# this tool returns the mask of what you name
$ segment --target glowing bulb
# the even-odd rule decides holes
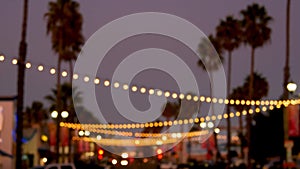
[[[178,97],[177,93],[173,93],[172,96],[173,99],[176,99]]]
[[[16,65],[18,62],[18,60],[17,59],[13,59],[12,62],[12,64]]]
[[[213,128],[214,126],[213,122],[208,122],[207,127],[209,128]]]
[[[220,133],[220,129],[219,128],[215,128],[214,131],[216,134]]]
[[[170,96],[170,92],[166,91],[164,95],[166,96],[164,97],[169,97]]]
[[[94,84],[100,84],[100,79],[99,78],[95,78],[94,80]]]
[[[196,103],[199,99],[199,97],[198,96],[194,96],[193,99]]]
[[[3,62],[5,60],[5,56],[1,54],[0,57],[0,62]]]
[[[142,87],[140,90],[141,93],[146,93],[146,88]]]
[[[83,80],[85,81],[83,82],[89,82],[90,78],[87,76],[85,76]]]
[[[113,165],[116,165],[117,164],[117,160],[115,159],[113,159],[112,162]]]
[[[203,128],[201,129],[206,128],[206,123],[205,122],[201,122],[200,125],[200,127]]]
[[[52,74],[52,75],[56,73],[56,72],[55,68],[51,68],[50,70],[50,74]]]
[[[123,84],[123,90],[128,90],[129,88],[130,87],[126,84]]]
[[[89,131],[85,131],[84,134],[85,136],[89,136],[90,134],[90,132]]]
[[[160,90],[159,90],[156,92],[157,96],[161,96],[162,95],[162,91]]]
[[[185,95],[181,93],[179,96],[179,97],[181,100],[184,99]]]
[[[58,116],[58,112],[55,110],[51,112],[51,117],[53,118],[57,118]]]
[[[115,82],[114,85],[115,88],[119,88],[120,84],[117,82]]]
[[[32,66],[30,62],[27,62],[25,66],[26,66],[27,69],[31,68],[31,66]]]
[[[68,71],[63,71],[62,74],[63,77],[66,77],[68,73],[66,72]]]
[[[137,87],[136,86],[132,86],[131,90],[134,92],[138,91],[137,90]]]
[[[149,94],[152,95],[155,93],[154,89],[149,89]]]
[[[39,70],[37,71],[43,71],[44,69],[45,68],[41,65],[39,65],[37,69]]]
[[[61,114],[62,118],[67,118],[69,115],[70,114],[66,111],[62,111]]]
[[[192,98],[192,96],[191,95],[187,95],[186,98],[187,100],[191,100]]]
[[[73,74],[73,79],[76,80],[79,78],[78,74],[74,73],[76,74]]]
[[[101,135],[97,135],[96,138],[97,140],[101,140],[102,139]]]
[[[110,84],[111,83],[107,80],[104,81],[104,86],[108,87]]]

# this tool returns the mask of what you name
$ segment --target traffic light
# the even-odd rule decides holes
[[[163,158],[162,149],[161,150],[160,148],[156,150],[157,155],[157,159],[160,160]]]
[[[98,148],[98,158],[99,160],[103,159],[104,151],[104,150],[100,148],[99,150]]]

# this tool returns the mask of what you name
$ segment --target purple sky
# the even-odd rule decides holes
[[[225,1],[208,0],[196,1],[188,1],[171,0],[157,1],[159,0],[145,1],[135,0],[129,1],[125,0],[121,1],[108,1],[90,0],[81,2],[80,10],[84,18],[83,33],[86,40],[97,30],[108,22],[123,16],[139,12],[161,12],[173,14],[183,18],[189,21],[197,26],[207,35],[213,32],[220,19],[224,18],[228,15],[233,15],[240,18],[239,11],[254,1],[229,0]],[[264,75],[267,79],[270,85],[270,89],[268,98],[275,99],[282,93],[283,68],[285,59],[285,28],[286,2],[278,0],[274,1],[264,0],[256,1],[264,5],[269,13],[274,19],[271,24],[272,30],[272,40],[262,48],[257,49],[256,54],[255,70]],[[47,12],[48,1],[36,1],[30,0],[29,5],[28,32],[27,37],[28,46],[27,59],[36,64],[41,64],[52,66],[56,65],[57,56],[51,50],[50,38],[46,36],[46,23],[42,16]],[[21,31],[21,23],[23,3],[20,1],[2,0],[0,14],[0,51],[10,58],[17,56]],[[26,72],[25,93],[25,104],[28,105],[34,100],[44,100],[44,96],[50,93],[50,88],[55,86],[56,78],[48,73],[40,73],[35,70],[29,70]],[[296,7],[300,5],[300,1],[292,1],[291,10],[291,40],[290,57],[291,77],[296,83],[300,84],[300,59],[297,49],[299,49],[300,26],[299,22],[300,10]],[[244,79],[250,70],[250,48],[242,46],[233,53],[232,72],[232,88],[242,84]],[[16,95],[16,88],[17,67],[7,62],[0,63],[0,96]],[[199,77],[204,76],[208,76],[201,69],[194,65],[194,71],[199,71]],[[203,94],[208,94],[207,84],[203,89]],[[119,55],[126,52],[121,50]],[[227,69],[226,59],[224,68]],[[134,43],[132,44],[144,43],[142,42]],[[143,44],[138,45],[143,48]],[[108,63],[107,67],[111,67]],[[65,69],[68,66],[64,65]]]

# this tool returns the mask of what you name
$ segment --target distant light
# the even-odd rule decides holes
[[[181,138],[182,136],[182,134],[181,133],[177,133],[176,136],[177,138]]]
[[[44,157],[43,159],[42,157],[42,162],[44,163],[48,163],[46,162],[48,161],[46,157]]]
[[[56,72],[55,68],[51,68],[50,70],[50,74],[52,74],[52,75],[56,73]]]
[[[85,136],[89,136],[90,134],[90,132],[89,131],[85,131],[84,134]]]
[[[208,122],[207,126],[209,127],[207,128],[213,128],[214,126],[213,122]]]
[[[101,135],[97,135],[96,138],[97,140],[101,140],[102,139]]]
[[[66,77],[68,75],[67,71],[63,71],[62,74],[63,77]]]
[[[124,158],[128,158],[129,157],[128,153],[125,152],[121,154],[121,157]]]
[[[41,134],[41,139],[43,142],[47,142],[48,141],[48,137],[47,136],[43,134],[42,136]]]
[[[94,80],[94,84],[100,84],[100,79],[99,78],[95,78]]]
[[[70,114],[66,111],[62,111],[61,115],[63,119],[64,118],[67,118],[69,115]]]
[[[201,122],[200,125],[200,127],[203,128],[201,129],[206,128],[206,123],[205,122]]]
[[[173,99],[176,99],[178,97],[177,93],[173,93],[172,96]]]
[[[83,136],[84,135],[84,131],[80,130],[78,134],[79,136]]]
[[[219,128],[215,128],[214,131],[216,134],[220,133],[220,129]]]
[[[128,161],[127,160],[123,160],[120,162],[122,166],[124,166],[128,165]]]
[[[160,149],[157,149],[156,153],[158,154],[162,154],[162,149],[158,148]]]
[[[165,136],[162,136],[162,140],[165,141],[167,140],[167,136],[163,135]]]
[[[164,143],[160,140],[157,140],[156,143],[156,145],[162,145]]]
[[[27,69],[31,68],[31,66],[32,66],[30,62],[27,62],[25,66],[26,66]]]
[[[12,64],[16,65],[18,62],[18,60],[17,59],[13,59],[12,62]]]
[[[51,117],[53,118],[57,118],[58,116],[58,112],[55,110],[51,112]]]
[[[117,164],[117,160],[115,159],[113,159],[112,162],[113,165],[116,165]]]
[[[37,71],[43,71],[44,69],[43,65],[39,65],[37,69],[39,70]]]

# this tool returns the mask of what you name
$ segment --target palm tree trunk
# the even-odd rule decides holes
[[[251,49],[251,60],[250,73],[249,96],[249,100],[253,99],[252,98],[253,90],[254,74],[255,57],[254,55],[255,53],[255,49],[253,46]],[[248,168],[251,168],[251,159],[250,155],[251,145],[250,140],[251,142],[251,126],[252,116],[249,114],[247,114],[247,137],[248,149],[248,153],[247,158]]]
[[[288,91],[286,87],[288,83],[290,76],[289,64],[290,56],[290,50],[289,52],[290,44],[290,39],[289,34],[290,34],[289,30],[290,28],[290,0],[287,0],[287,4],[286,25],[286,55],[284,71],[284,76],[283,89],[284,93],[283,96],[284,98],[282,99],[288,99]]]
[[[62,48],[62,32],[60,27],[59,47],[59,50],[57,66],[57,85],[56,102],[57,102],[56,105],[57,105],[56,109],[58,113],[57,119],[56,130],[56,162],[59,163],[59,155],[60,157],[59,151],[60,143],[59,145],[60,139],[60,131],[61,113],[62,109],[61,100],[61,71],[62,53],[63,49]]]
[[[231,121],[229,116],[230,112],[230,107],[228,103],[227,106],[226,112],[228,116],[227,121],[227,150],[228,148],[227,158],[230,165],[231,162],[230,155],[231,139]],[[231,85],[231,57],[232,55],[231,51],[228,51],[228,66],[227,83],[227,95],[231,94],[230,93]]]
[[[23,127],[23,112],[24,92],[25,71],[25,65],[27,48],[26,37],[27,26],[28,6],[28,0],[24,0],[23,13],[24,11],[23,16],[22,31],[20,44],[19,49],[19,55],[18,76],[18,80],[17,89],[18,93],[17,100],[17,117],[18,117],[16,133],[17,133],[16,144],[16,159],[15,164],[16,168],[22,168],[22,147]]]
[[[286,19],[286,55],[284,71],[283,86],[283,100],[288,99],[289,95],[287,88],[287,85],[290,79],[290,70],[289,66],[290,58],[290,20],[290,5],[291,1],[289,0],[287,0]],[[283,132],[284,137],[282,141],[284,142],[284,141],[289,139],[288,136],[288,115],[286,109],[283,109],[283,128],[284,134]],[[281,155],[286,158],[283,159],[283,160],[287,160],[286,157],[287,155],[285,154]],[[283,146],[284,148],[284,145]]]
[[[69,63],[69,68],[70,78],[69,76],[70,80],[69,78],[70,82],[68,83],[72,84],[73,76],[73,67],[72,60],[70,60]]]

